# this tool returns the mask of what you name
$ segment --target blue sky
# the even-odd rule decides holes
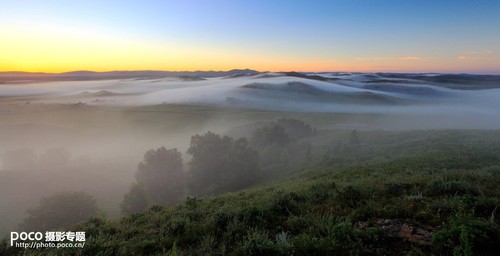
[[[287,70],[298,69],[318,71],[332,69],[355,71],[378,70],[383,71],[491,72],[500,71],[500,1],[442,1],[390,0],[268,1],[88,1],[0,1],[0,31],[14,45],[27,44],[24,48],[7,45],[1,48],[7,51],[9,47],[39,58],[47,58],[47,70],[65,70],[50,61],[47,54],[74,55],[74,64],[58,56],[59,64],[78,68],[79,48],[93,48],[95,53],[102,56],[120,42],[135,42],[125,46],[122,53],[116,51],[107,58],[98,58],[99,62],[115,63],[118,57],[134,51],[128,60],[141,62],[142,66],[131,65],[131,68],[158,69],[176,69],[175,62],[179,63],[179,69],[215,69],[248,67],[260,70]],[[40,60],[34,65],[27,55],[17,63],[13,56],[9,63],[0,63],[0,69],[24,68],[29,70],[45,68]],[[51,37],[40,51],[46,51],[47,55],[36,51],[37,32],[47,30]],[[93,69],[127,69],[126,59],[120,60],[121,65],[98,66]],[[75,44],[73,51],[58,52],[58,45]],[[84,58],[81,69],[92,69],[92,61]],[[90,31],[92,43],[86,44],[85,37],[77,38]],[[9,56],[16,54],[15,50],[9,50]]]

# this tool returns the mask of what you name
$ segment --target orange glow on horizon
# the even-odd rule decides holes
[[[42,24],[26,24],[15,26],[0,26],[0,31],[4,36],[0,42],[0,71],[18,71],[59,73],[78,70],[104,71],[123,70],[157,70],[180,71],[213,70],[229,70],[237,68],[246,68],[262,71],[309,71],[313,72],[330,71],[365,72],[483,72],[493,69],[498,60],[491,51],[443,57],[439,59],[412,55],[358,57],[350,56],[334,59],[319,59],[312,56],[297,56],[247,49],[228,49],[196,45],[181,45],[171,42],[150,41],[89,29],[85,30]]]
[[[338,63],[306,60],[288,60],[251,57],[243,55],[232,57],[225,54],[208,54],[204,55],[180,53],[176,55],[166,53],[164,58],[149,58],[136,53],[126,56],[111,52],[106,56],[99,53],[92,54],[86,52],[77,57],[75,53],[70,59],[67,54],[46,56],[39,54],[34,58],[16,55],[17,59],[8,59],[4,57],[0,63],[0,71],[14,71],[60,73],[78,70],[86,70],[100,72],[123,70],[153,70],[176,71],[206,71],[210,70],[221,71],[247,68],[259,71],[268,71],[272,72],[287,71],[325,72],[332,71],[357,72],[443,72],[458,73],[464,70],[481,73],[492,69],[485,63],[481,65],[475,62],[472,66],[465,63],[451,61],[445,64],[424,62],[417,65],[413,63],[402,63],[398,61],[378,63],[363,61],[350,60],[338,61]]]
[[[166,55],[165,59],[155,59],[137,56],[122,56],[118,53],[113,56],[101,56],[97,53],[95,57],[90,58],[85,56],[68,58],[53,55],[46,59],[39,55],[34,59],[22,57],[16,60],[3,58],[0,64],[0,72],[13,71],[57,73],[61,73],[79,70],[86,70],[100,72],[126,70],[152,70],[175,71],[224,71],[234,69],[251,69],[263,72],[264,71],[276,72],[283,71],[328,72],[342,71],[347,72],[440,72],[459,73],[465,71],[483,73],[489,70],[494,71],[487,64],[479,65],[471,65],[451,62],[445,65],[440,65],[439,63],[423,65],[409,65],[398,63],[357,63],[357,61],[343,61],[344,64],[322,64],[315,61],[301,60],[287,61],[261,58],[257,59],[240,56],[240,61],[235,61],[231,58],[225,58],[221,55],[216,61],[208,57],[197,58],[193,56],[178,54],[181,56]]]

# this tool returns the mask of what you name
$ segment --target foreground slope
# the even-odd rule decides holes
[[[305,164],[301,172],[295,173],[279,182],[264,183],[259,187],[203,199],[189,198],[183,204],[173,208],[153,207],[144,213],[128,216],[115,221],[96,217],[69,230],[86,230],[88,238],[84,249],[18,250],[3,245],[0,249],[6,255],[21,253],[32,255],[67,255],[77,253],[81,255],[494,255],[500,248],[500,223],[497,212],[500,201],[500,133],[496,131],[418,131],[412,132],[359,132],[359,143],[344,148],[325,143],[333,134],[324,133],[313,139],[318,146],[314,151],[313,163]]]

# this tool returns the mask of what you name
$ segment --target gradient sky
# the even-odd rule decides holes
[[[384,0],[272,1],[260,0],[148,1],[77,0],[47,1],[0,0],[0,71],[25,71],[58,72],[77,70],[111,71],[110,70],[224,70],[236,68],[249,68],[261,71],[359,71],[500,73],[500,0]]]

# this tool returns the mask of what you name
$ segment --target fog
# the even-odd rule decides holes
[[[370,78],[362,74],[321,74],[332,80],[322,81],[273,73],[240,77],[214,77],[196,81],[180,78],[124,79],[89,81],[68,81],[0,84],[0,236],[16,229],[16,225],[25,217],[24,212],[37,204],[40,198],[62,191],[84,191],[97,198],[98,205],[109,217],[118,216],[120,202],[134,180],[134,174],[146,151],[163,146],[167,148],[178,148],[186,162],[189,158],[185,153],[192,135],[213,131],[224,135],[236,127],[286,117],[302,119],[318,129],[356,129],[379,130],[420,129],[500,129],[500,89],[468,90],[454,89],[433,84],[408,82],[404,79],[393,79],[392,83],[369,83]]]
[[[180,78],[103,80],[95,81],[65,81],[19,84],[0,84],[0,96],[29,97],[30,103],[72,103],[81,102],[91,105],[137,106],[169,103],[174,104],[208,104],[224,106],[235,106],[246,108],[259,108],[269,110],[291,110],[334,112],[428,112],[427,106],[435,107],[435,111],[440,112],[439,106],[450,107],[460,106],[468,108],[497,108],[496,100],[500,94],[500,89],[478,90],[468,90],[452,89],[427,83],[417,83],[402,79],[371,80],[363,75],[351,75],[348,79],[341,76],[333,76],[337,80],[322,81],[270,73],[269,74],[230,78],[218,77],[199,80],[188,80]],[[395,103],[398,107],[394,108]]]

